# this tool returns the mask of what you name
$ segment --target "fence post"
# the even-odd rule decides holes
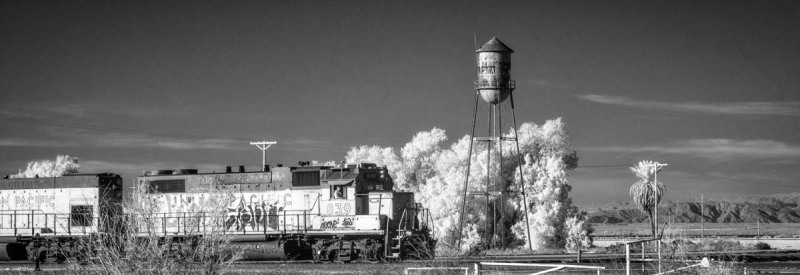
[[[480,267],[480,263],[475,263],[474,266],[475,270],[474,274],[477,275],[479,274]]]
[[[657,248],[658,264],[658,273],[661,273],[662,268],[661,263],[661,236],[659,236],[659,237],[656,241]]]
[[[630,275],[630,245],[626,243],[625,245],[626,255],[626,275]]]
[[[643,241],[641,244],[641,264],[642,274],[646,273],[645,272],[645,244]]]

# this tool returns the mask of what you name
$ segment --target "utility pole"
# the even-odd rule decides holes
[[[661,236],[658,230],[659,225],[658,224],[658,204],[660,200],[660,195],[657,190],[658,177],[657,179],[658,172],[661,168],[666,166],[669,164],[662,164],[657,162],[647,166],[652,166],[654,170],[653,192],[654,194],[653,199],[654,197],[654,219],[655,229],[657,240],[658,264],[658,273],[661,273],[661,255],[660,242]]]
[[[701,195],[701,238],[704,238],[704,201],[704,197],[705,196]]]
[[[262,141],[252,142],[251,140],[250,145],[254,145],[261,149],[262,153],[262,171],[266,172],[266,150],[272,145],[277,144],[277,141]]]

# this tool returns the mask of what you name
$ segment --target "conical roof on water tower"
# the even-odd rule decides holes
[[[501,41],[495,37],[493,37],[487,42],[479,49],[475,52],[508,52],[512,53],[515,52],[511,49]]]

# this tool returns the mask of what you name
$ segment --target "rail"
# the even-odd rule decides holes
[[[81,233],[81,234],[102,232],[104,229],[101,217],[94,217],[94,213],[84,213],[80,214],[70,213],[45,213],[40,210],[0,210],[0,232],[17,236],[28,233],[32,236],[38,235],[72,235],[73,233]]]
[[[398,224],[398,227],[401,227],[402,224],[402,229],[400,230],[406,230],[407,228],[407,222],[405,218],[406,218],[407,210],[409,209],[403,209],[403,214],[402,212],[401,218]]]
[[[543,271],[541,271],[531,274],[544,274],[557,271],[568,268],[581,269],[587,269],[596,270],[598,275],[600,274],[601,270],[605,270],[605,267],[599,266],[570,265],[564,264],[544,264],[522,263],[509,263],[487,262],[481,262],[475,264],[475,274],[480,274],[481,268],[484,266],[496,266],[519,267],[531,267],[550,268]]]

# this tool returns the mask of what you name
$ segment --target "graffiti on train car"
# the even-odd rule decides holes
[[[285,173],[281,172],[274,172],[270,173],[244,173],[205,175],[197,177],[195,179],[199,182],[199,186],[213,186],[220,185],[243,184],[263,184],[277,182],[285,182],[292,178]]]
[[[0,197],[0,207],[7,209],[42,209],[43,207],[47,207],[51,208],[55,206],[55,196],[51,195],[15,195],[9,194],[4,197]]]
[[[226,230],[241,231],[247,230],[252,231],[256,231],[265,230],[269,231],[278,229],[278,218],[277,213],[284,210],[284,206],[275,201],[271,205],[264,200],[258,200],[257,195],[251,195],[248,203],[242,195],[237,206],[228,208],[228,212],[225,225]]]
[[[316,203],[319,193],[295,194],[302,195],[298,198],[293,197],[291,191],[286,191],[266,192],[237,194],[233,203],[227,207],[227,213],[225,219],[226,230],[237,231],[270,231],[279,229],[278,213],[285,210],[300,211],[310,211],[312,207],[317,209]],[[200,213],[211,199],[202,194],[178,194],[174,195],[164,194],[162,198],[165,213]],[[180,217],[166,218],[166,226],[171,227],[180,226]],[[349,212],[352,206],[348,205],[343,208]],[[293,201],[296,199],[301,201]]]
[[[347,228],[354,228],[353,217],[323,217],[320,226],[321,229],[326,229]]]

